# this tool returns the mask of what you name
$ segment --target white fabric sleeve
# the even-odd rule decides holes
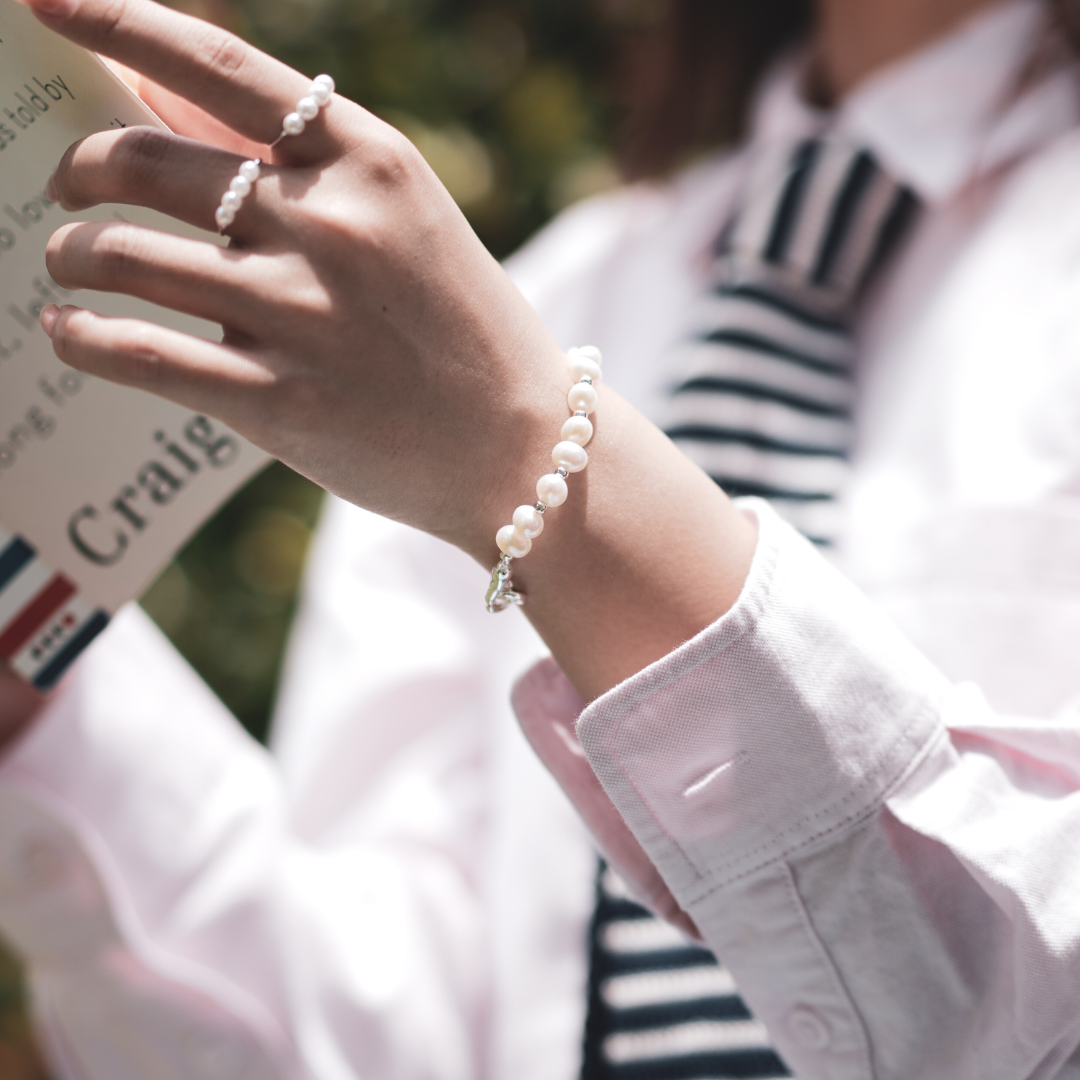
[[[439,649],[439,631],[394,621],[391,589],[383,601],[372,591],[356,616],[377,622],[386,650],[400,648],[404,634],[423,639],[429,651],[389,673],[378,655],[357,658],[342,678],[354,688],[377,674],[379,694],[353,704],[354,729],[391,725],[396,741],[372,744],[356,766],[382,774],[350,785],[347,767],[325,781],[318,822],[299,820],[282,771],[267,751],[252,741],[141,612],[132,606],[118,616],[24,740],[0,764],[0,931],[26,961],[36,1014],[55,1072],[65,1080],[375,1080],[474,1080],[484,964],[475,870],[462,860],[475,810],[466,794],[476,786],[469,676],[454,639]]]
[[[974,686],[951,685],[858,590],[762,502],[744,502],[759,522],[759,546],[748,581],[734,609],[697,637],[597,700],[580,714],[576,733],[603,788],[682,908],[734,974],[738,985],[800,1080],[999,1080],[1074,1075],[1073,1056],[1080,1033],[1080,718],[1028,722],[994,715]],[[537,668],[535,685],[550,681],[550,670]],[[550,686],[533,701],[560,699]],[[594,798],[587,810],[600,836]],[[516,696],[529,696],[528,676]]]

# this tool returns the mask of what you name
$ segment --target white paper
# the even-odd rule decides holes
[[[75,303],[107,314],[136,316],[212,339],[221,337],[218,327],[128,297],[85,291],[67,293],[48,278],[44,252],[50,234],[65,221],[119,219],[208,240],[211,236],[143,208],[107,206],[69,215],[44,198],[45,182],[70,144],[98,130],[161,123],[95,56],[46,30],[28,10],[10,0],[0,0],[0,656],[42,687],[53,683],[120,605],[139,593],[210,513],[269,459],[219,422],[137,391],[80,375],[57,360],[37,318],[46,303]]]

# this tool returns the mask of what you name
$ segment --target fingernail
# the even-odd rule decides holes
[[[60,199],[55,172],[48,179],[45,188],[45,195],[47,200],[51,203],[58,204]]]
[[[47,335],[51,338],[53,328],[60,313],[60,308],[55,304],[49,304],[41,311],[40,318],[40,322],[43,329]]]

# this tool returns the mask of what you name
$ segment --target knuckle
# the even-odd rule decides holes
[[[394,189],[404,187],[415,179],[423,165],[423,159],[414,145],[403,135],[388,127],[381,135],[370,143],[365,149],[371,180],[379,186]]]
[[[119,164],[123,180],[127,185],[140,186],[155,179],[156,174],[169,153],[172,145],[172,139],[169,133],[152,127],[133,127],[125,130],[119,141]]]
[[[125,21],[125,17],[127,13],[127,0],[107,0],[99,8],[96,30],[96,34],[99,45],[104,43],[115,37]]]
[[[277,372],[273,381],[266,394],[272,409],[278,415],[290,415],[296,418],[306,418],[319,415],[320,411],[325,405],[325,389],[309,372],[287,370]]]
[[[285,326],[307,325],[312,320],[324,320],[334,316],[334,305],[327,289],[306,267],[293,265],[285,268],[275,289],[271,316],[275,324]]]
[[[141,257],[142,251],[142,243],[138,230],[126,225],[115,225],[102,230],[95,239],[92,250],[92,262],[98,274],[108,280],[115,281],[144,270],[144,261]]]
[[[151,386],[160,382],[163,372],[163,364],[162,357],[151,338],[150,329],[145,326],[136,324],[129,329],[122,344],[118,351],[124,358],[128,377],[136,384],[142,386]]]
[[[195,44],[196,62],[200,68],[224,80],[232,80],[241,72],[247,62],[248,48],[240,39],[227,32],[214,29],[201,32]]]

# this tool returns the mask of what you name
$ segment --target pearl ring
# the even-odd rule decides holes
[[[322,73],[314,79],[307,94],[298,101],[295,110],[287,114],[283,121],[281,133],[271,146],[276,146],[284,137],[300,135],[309,122],[328,104],[335,89],[333,77]],[[215,220],[221,234],[232,224],[246,197],[259,177],[262,164],[261,159],[252,159],[244,162],[226,190],[215,213]]]

